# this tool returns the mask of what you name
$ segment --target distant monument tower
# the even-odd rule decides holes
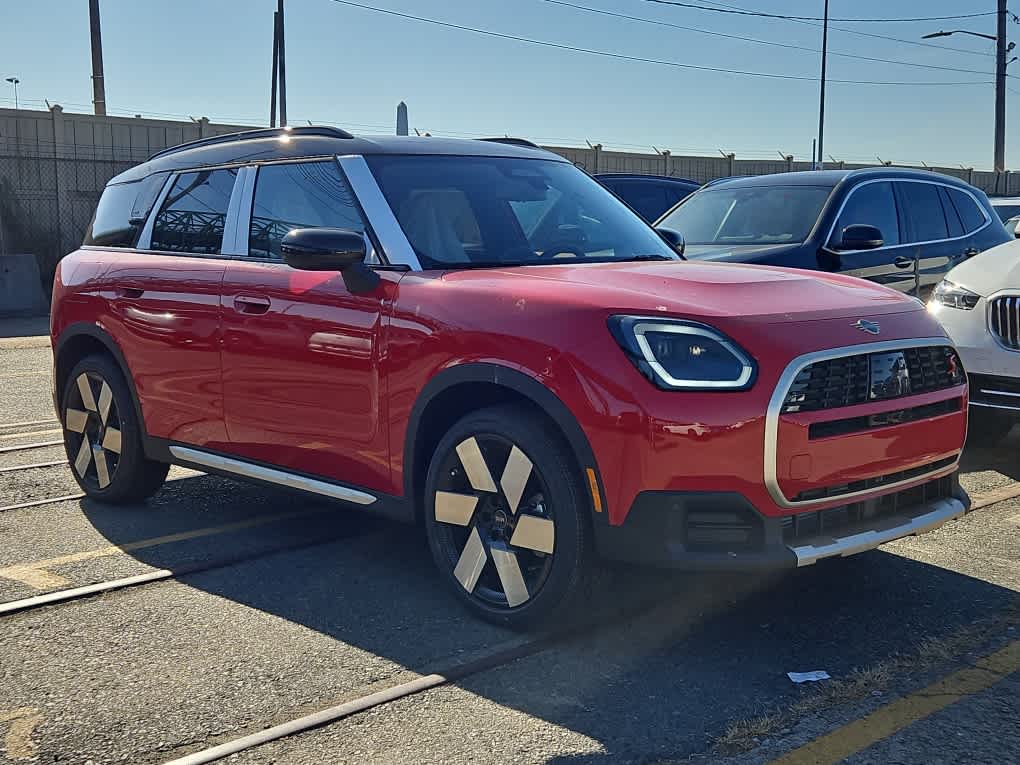
[[[396,135],[401,136],[406,136],[409,134],[408,127],[408,117],[407,106],[402,100],[397,107],[396,130]]]

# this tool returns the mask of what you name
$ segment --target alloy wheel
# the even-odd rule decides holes
[[[102,491],[113,482],[119,464],[122,445],[122,424],[120,414],[110,385],[98,373],[85,371],[79,374],[67,397],[64,416],[65,438],[69,458],[80,480],[90,488]]]
[[[550,507],[548,488],[539,470],[520,447],[503,437],[493,434],[476,434],[463,440],[442,459],[433,505],[439,546],[452,569],[453,576],[464,590],[490,607],[509,609],[525,604],[539,593],[551,570],[555,545],[554,508]]]

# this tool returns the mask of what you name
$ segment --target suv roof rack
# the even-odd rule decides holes
[[[507,137],[501,137],[481,138],[477,140],[489,142],[500,143],[511,145],[544,150],[541,146],[529,140],[525,139],[506,136]]]
[[[158,151],[148,157],[147,161],[163,156],[198,147],[246,140],[278,137],[286,135],[314,135],[345,139],[353,139],[354,135],[342,129],[328,126],[297,126],[273,128],[257,129],[217,135],[187,142]]]

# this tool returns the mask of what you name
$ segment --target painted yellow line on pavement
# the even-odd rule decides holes
[[[1015,498],[1020,497],[1020,482],[1015,481],[1004,486],[976,495],[972,499],[972,510],[980,509],[999,502]]]
[[[4,744],[8,757],[14,760],[23,760],[34,759],[37,752],[37,748],[32,740],[32,733],[44,717],[38,708],[30,707],[24,707],[8,711],[0,711],[0,723],[9,723],[8,731],[4,739]]]
[[[774,761],[770,765],[832,765],[897,733],[914,723],[972,695],[988,689],[1009,675],[1020,670],[1020,641],[1015,641],[998,651],[977,661],[973,665],[957,671],[925,688],[884,706],[872,713],[790,752]]]
[[[0,439],[9,439],[24,438],[33,436],[37,436],[57,434],[63,432],[63,428],[52,428],[54,429],[36,430],[25,432],[0,434]]]
[[[46,375],[50,374],[49,370],[31,370],[33,371],[28,371],[13,373],[7,373],[0,375],[0,379],[9,379],[36,376]]]
[[[52,567],[91,560],[183,541],[216,535],[239,530],[252,528],[285,519],[324,511],[322,507],[298,511],[260,516],[232,523],[202,528],[91,550],[23,564],[0,568],[0,578],[16,581],[36,589],[47,589],[66,586],[71,583],[67,579],[49,570]]]

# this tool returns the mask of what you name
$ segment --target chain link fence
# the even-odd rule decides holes
[[[0,109],[0,254],[29,253],[35,256],[44,285],[48,291],[58,260],[81,243],[103,188],[109,179],[161,149],[194,139],[247,129],[252,126],[212,125],[205,119],[187,122],[66,114],[56,105],[47,112]],[[610,151],[596,144],[585,148],[547,147],[590,173],[629,173],[663,175],[687,178],[702,183],[722,177],[811,170],[810,163],[787,158],[774,160],[740,159],[734,154],[698,156]],[[955,176],[993,195],[1020,195],[1020,174],[987,172],[970,169],[927,166],[922,168]],[[826,166],[852,169],[870,166],[829,162]]]

